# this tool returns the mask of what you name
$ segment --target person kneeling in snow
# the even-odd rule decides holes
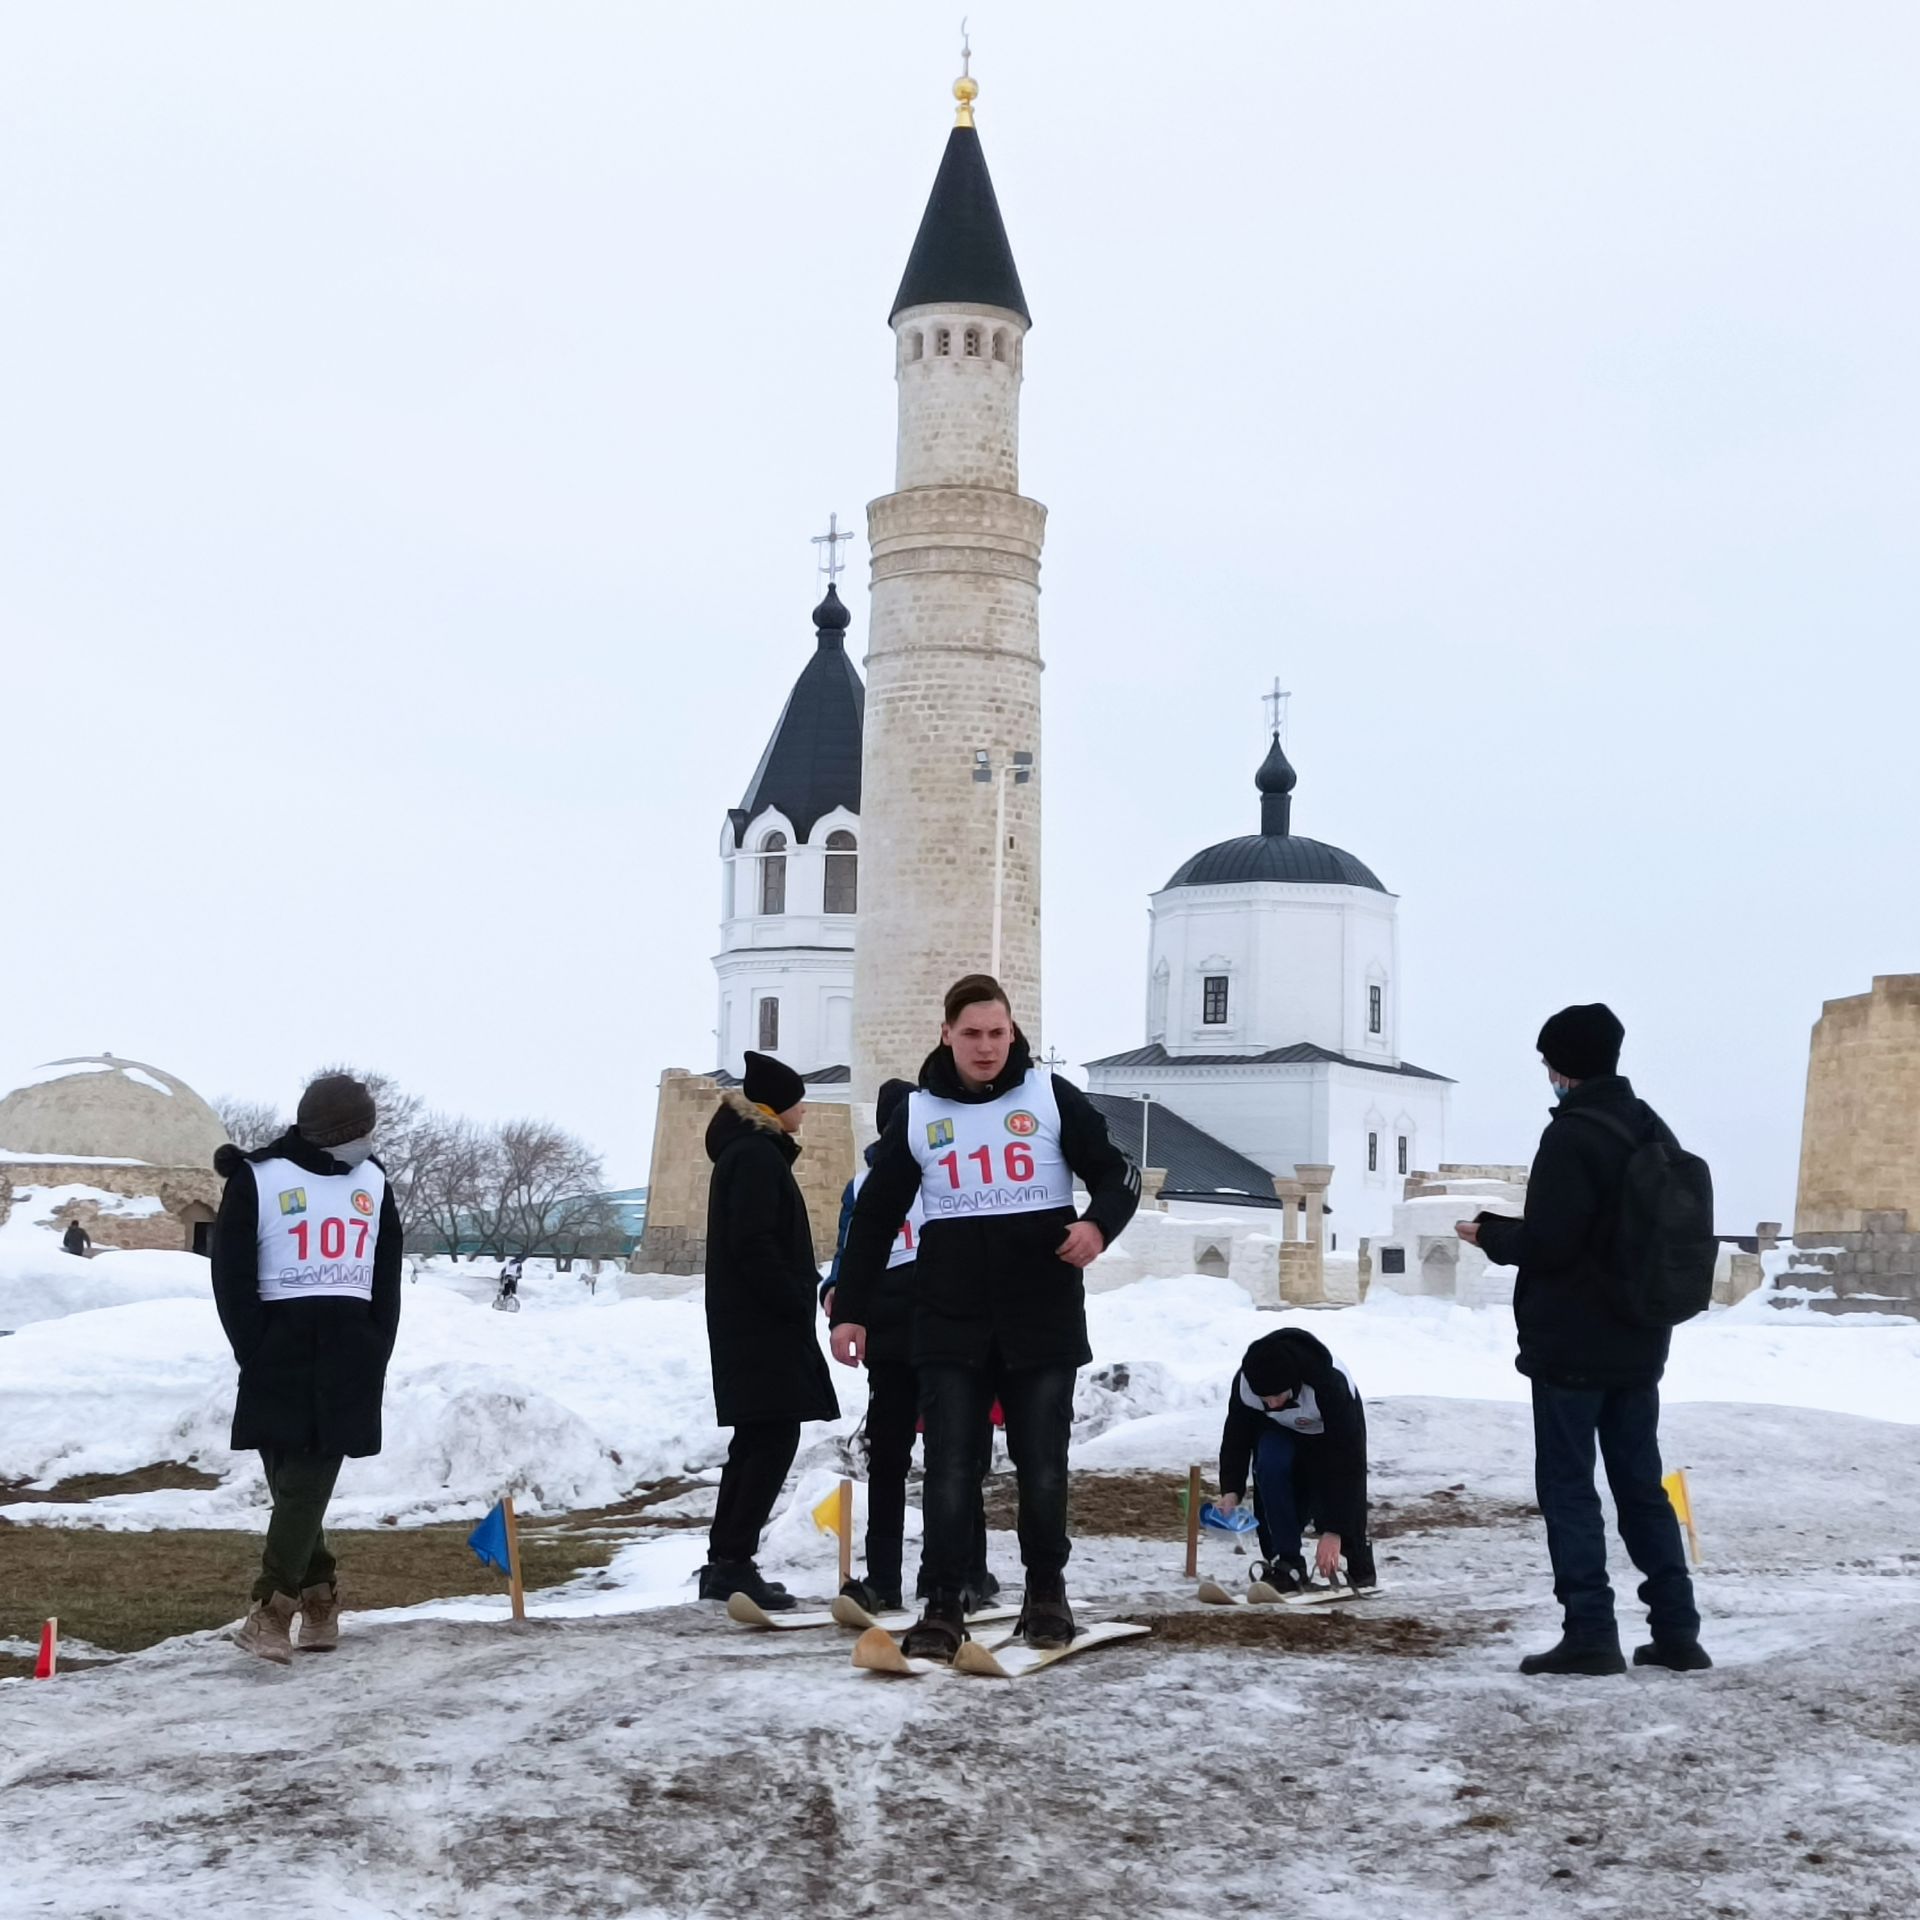
[[[1315,1568],[1323,1579],[1332,1578],[1344,1554],[1350,1586],[1370,1589],[1377,1581],[1367,1526],[1367,1454],[1364,1404],[1345,1367],[1318,1339],[1299,1329],[1284,1329],[1259,1339],[1248,1349],[1232,1383],[1220,1452],[1220,1509],[1231,1514],[1246,1491],[1250,1463],[1256,1491],[1260,1543],[1265,1559],[1253,1573],[1284,1593],[1304,1589],[1309,1579],[1301,1550],[1302,1527],[1310,1523],[1319,1531]]]
[[[240,1371],[230,1445],[260,1451],[273,1506],[252,1607],[233,1637],[243,1649],[282,1664],[291,1660],[293,1618],[300,1616],[300,1651],[330,1650],[338,1644],[337,1568],[323,1536],[325,1511],[344,1458],[379,1453],[384,1380],[401,1313],[402,1224],[383,1170],[371,1154],[377,1107],[366,1086],[346,1074],[316,1078],[300,1099],[295,1127],[251,1154],[224,1144],[213,1162],[227,1183],[211,1241],[212,1287],[220,1319]]]

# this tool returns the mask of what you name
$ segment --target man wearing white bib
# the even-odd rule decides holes
[[[1027,1578],[1020,1630],[1035,1648],[1069,1645],[1075,1626],[1066,1595],[1068,1454],[1075,1372],[1089,1360],[1082,1271],[1127,1225],[1138,1203],[1138,1175],[1084,1095],[1068,1081],[1036,1068],[999,983],[978,973],[958,982],[947,996],[940,1043],[921,1068],[919,1086],[883,1134],[853,1210],[832,1311],[834,1357],[859,1365],[897,1231],[917,1197],[925,1215],[915,1273],[910,1355],[919,1380],[926,1452],[923,1561],[928,1603],[906,1641],[908,1653],[949,1662],[965,1637],[964,1597],[975,1549],[974,1520],[983,1468],[979,1440],[997,1393],[1018,1478],[1019,1539]],[[1085,1217],[1076,1216],[1076,1179],[1091,1196]]]
[[[293,1618],[300,1616],[300,1651],[330,1650],[338,1641],[336,1568],[324,1536],[324,1514],[344,1458],[379,1453],[384,1376],[397,1331],[401,1303],[402,1225],[383,1170],[371,1154],[377,1112],[367,1087],[345,1073],[316,1078],[301,1097],[295,1127],[252,1154],[223,1145],[214,1166],[228,1180],[210,1246],[215,1304],[240,1371],[230,1445],[260,1451],[273,1508],[251,1610],[234,1637],[243,1649],[280,1664],[291,1660]]]

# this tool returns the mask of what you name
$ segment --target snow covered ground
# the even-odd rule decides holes
[[[701,1535],[656,1530],[508,1625],[503,1598],[348,1616],[342,1652],[279,1672],[199,1635],[48,1684],[0,1682],[0,1913],[134,1916],[252,1912],[263,1892],[341,1915],[1208,1915],[1239,1907],[1371,1920],[1531,1914],[1906,1916],[1920,1909],[1920,1329],[1747,1304],[1682,1330],[1668,1380],[1667,1457],[1690,1468],[1707,1560],[1700,1586],[1714,1673],[1554,1683],[1522,1681],[1513,1662],[1555,1632],[1510,1315],[1394,1296],[1304,1321],[1347,1359],[1370,1399],[1383,1597],[1333,1617],[1225,1615],[1192,1607],[1170,1502],[1164,1539],[1085,1538],[1070,1573],[1081,1613],[1156,1616],[1157,1636],[1013,1686],[948,1676],[894,1684],[852,1672],[841,1632],[755,1635],[688,1601]],[[610,1501],[639,1482],[716,1465],[698,1301],[649,1301],[536,1274],[520,1316],[492,1313],[484,1269],[413,1284],[388,1396],[389,1450],[342,1480],[343,1518],[475,1515],[509,1482],[551,1508]],[[195,1261],[128,1254],[85,1264],[85,1303],[0,1338],[0,1481],[188,1460],[224,1476],[215,1489],[0,1508],[14,1524],[261,1525],[256,1469],[223,1449],[232,1374]],[[1245,1343],[1277,1324],[1224,1280],[1147,1281],[1092,1301],[1096,1362],[1080,1385],[1074,1464],[1083,1471],[1179,1470],[1216,1450],[1222,1390]],[[813,1429],[765,1559],[800,1591],[830,1592],[833,1548],[806,1516],[836,1470],[837,1433]],[[1237,1579],[1233,1544],[1208,1537],[1208,1569]],[[859,1415],[859,1378],[839,1373],[847,1431]],[[0,1246],[0,1300],[26,1281]],[[1014,1574],[1015,1542],[995,1535],[995,1565]],[[1616,1576],[1632,1638],[1631,1570]]]

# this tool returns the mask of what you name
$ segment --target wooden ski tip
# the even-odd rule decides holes
[[[833,1599],[830,1609],[834,1621],[842,1626],[863,1631],[877,1626],[878,1622],[846,1594],[839,1594]]]
[[[991,1649],[976,1640],[967,1640],[957,1651],[953,1664],[955,1670],[978,1676],[1007,1679],[1012,1677]]]
[[[1200,1602],[1211,1605],[1236,1605],[1240,1603],[1238,1597],[1217,1582],[1210,1579],[1202,1579],[1198,1584],[1197,1597]]]
[[[892,1636],[883,1628],[876,1626],[864,1631],[854,1645],[851,1662],[855,1668],[867,1671],[895,1674],[910,1674],[915,1670]]]
[[[729,1618],[740,1624],[759,1627],[771,1628],[776,1624],[768,1613],[744,1593],[735,1592],[728,1599],[726,1610]]]
[[[1289,1597],[1265,1581],[1251,1582],[1246,1597],[1250,1604],[1267,1605],[1286,1602]]]

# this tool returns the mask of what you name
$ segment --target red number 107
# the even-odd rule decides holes
[[[1036,1175],[1031,1147],[1021,1142],[1010,1142],[1002,1149],[1006,1180],[1015,1183],[1031,1181]],[[981,1184],[994,1184],[994,1166],[992,1148],[984,1144],[965,1157],[979,1166]],[[959,1157],[957,1150],[947,1154],[938,1163],[948,1171],[951,1185],[956,1190],[961,1186]]]
[[[328,1259],[339,1259],[345,1255],[346,1236],[350,1225],[358,1236],[353,1258],[357,1260],[364,1257],[370,1230],[369,1223],[362,1221],[349,1222],[331,1217],[321,1220],[318,1239],[321,1257]],[[308,1221],[302,1220],[294,1223],[289,1230],[295,1239],[298,1258],[303,1262],[309,1258],[310,1228]]]

